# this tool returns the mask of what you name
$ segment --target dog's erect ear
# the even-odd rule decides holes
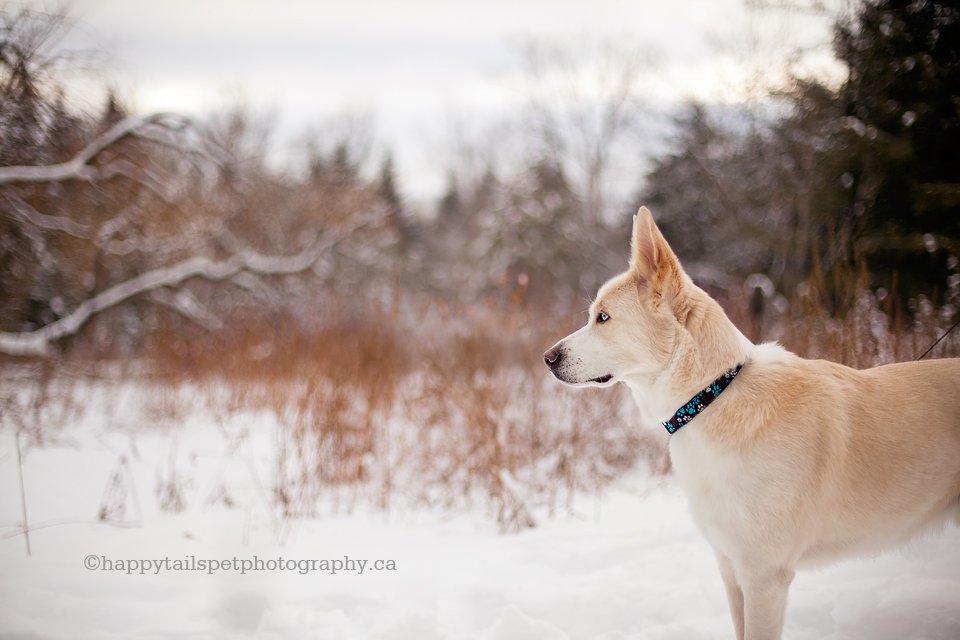
[[[656,225],[650,212],[646,207],[641,207],[633,219],[633,226],[631,248],[630,270],[640,279],[659,285],[680,284],[682,271],[677,258]]]

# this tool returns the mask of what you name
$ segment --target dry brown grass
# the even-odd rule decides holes
[[[441,302],[425,301],[420,315],[374,311],[355,313],[309,329],[289,319],[238,328],[189,348],[160,335],[153,353],[153,371],[172,384],[186,377],[203,384],[214,382],[228,390],[228,407],[266,409],[275,413],[283,427],[277,445],[273,496],[286,518],[313,513],[325,499],[337,510],[350,510],[359,503],[374,504],[386,510],[417,504],[453,509],[480,503],[508,531],[532,525],[538,515],[573,509],[575,496],[601,489],[641,461],[655,472],[666,472],[665,439],[658,431],[641,428],[631,398],[623,391],[573,391],[552,380],[540,361],[542,350],[583,320],[577,313],[549,315],[525,304],[452,308]],[[936,338],[942,314],[923,302],[910,320],[865,288],[866,271],[853,270],[829,284],[815,273],[785,311],[768,310],[762,318],[751,317],[749,295],[728,297],[724,302],[733,320],[744,327],[749,322],[767,340],[776,340],[804,356],[826,358],[862,367],[915,357]],[[933,357],[957,355],[959,340],[942,344]]]
[[[361,501],[388,509],[413,503],[451,509],[480,502],[506,530],[532,525],[537,514],[572,509],[576,494],[598,490],[645,458],[652,469],[664,470],[663,439],[636,427],[636,411],[626,393],[572,392],[552,379],[542,364],[540,353],[581,318],[547,321],[525,307],[508,309],[485,305],[455,309],[428,302],[420,319],[371,311],[308,329],[287,318],[272,325],[237,328],[216,338],[194,343],[179,336],[156,335],[152,345],[152,369],[163,384],[176,384],[185,379],[220,393],[226,386],[229,409],[266,409],[275,413],[284,428],[277,445],[274,497],[285,516],[309,515],[325,497],[335,510],[348,510]]]
[[[281,426],[273,453],[275,466],[269,489],[277,511],[285,518],[316,514],[321,508],[347,512],[361,503],[389,511],[420,505],[449,509],[481,506],[507,531],[532,525],[539,517],[576,510],[576,496],[598,491],[640,463],[657,473],[667,472],[666,437],[655,429],[642,428],[632,400],[624,389],[578,391],[565,388],[551,378],[541,361],[541,351],[582,322],[581,313],[549,314],[527,304],[506,303],[457,307],[428,300],[411,311],[356,310],[309,325],[285,317],[233,326],[217,334],[153,333],[148,354],[153,385],[152,410],[182,417],[184,395],[166,391],[186,382],[206,393],[210,404],[227,413],[249,409],[273,412]],[[912,317],[896,313],[888,300],[880,300],[863,286],[866,273],[852,270],[845,278],[827,284],[815,274],[785,310],[768,309],[761,319],[751,316],[749,295],[730,296],[723,302],[734,321],[807,357],[821,357],[861,367],[914,358],[935,340],[951,313],[921,301]],[[929,357],[960,356],[960,338],[952,336]],[[54,388],[49,379],[41,389]]]

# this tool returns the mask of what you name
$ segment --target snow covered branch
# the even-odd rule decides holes
[[[129,172],[128,163],[121,160],[110,162],[103,166],[98,166],[92,163],[102,152],[127,137],[137,137],[182,150],[185,145],[189,147],[188,151],[201,154],[220,165],[221,159],[213,152],[190,144],[171,133],[183,133],[193,126],[187,118],[173,114],[159,113],[146,116],[125,118],[92,140],[71,159],[62,163],[47,165],[0,167],[0,186],[19,183],[46,183],[73,180],[89,181]]]
[[[218,282],[245,272],[266,275],[292,274],[302,272],[310,268],[328,245],[318,240],[299,253],[288,256],[269,256],[250,251],[243,251],[223,260],[216,260],[203,256],[194,257],[172,265],[151,270],[113,286],[84,301],[72,312],[60,319],[36,330],[24,332],[0,332],[0,352],[12,355],[41,355],[46,353],[51,343],[66,336],[74,334],[95,314],[115,306],[137,295],[181,284],[191,278],[197,277]],[[184,308],[185,298],[180,298],[178,306]],[[196,315],[196,309],[190,309],[192,315]]]
[[[17,216],[38,228],[46,230],[60,231],[81,239],[89,239],[93,237],[93,231],[88,226],[66,217],[48,215],[39,212],[30,205],[14,192],[4,193],[4,196],[11,205],[14,212]]]
[[[206,308],[187,289],[181,289],[175,292],[165,288],[152,291],[148,294],[150,300],[173,310],[206,329],[210,331],[217,331],[223,328],[222,320]]]

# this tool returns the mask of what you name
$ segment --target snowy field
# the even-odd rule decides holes
[[[359,507],[348,515],[332,513],[309,520],[283,520],[269,508],[269,475],[276,425],[268,414],[238,413],[225,421],[201,408],[177,420],[151,419],[131,390],[117,390],[113,411],[84,411],[45,444],[26,449],[24,467],[33,556],[26,557],[24,536],[16,532],[21,516],[14,437],[8,425],[0,434],[0,638],[282,638],[434,640],[685,639],[733,638],[723,590],[709,547],[693,529],[683,497],[670,478],[653,480],[639,471],[599,495],[579,496],[573,514],[541,519],[538,528],[502,536],[488,514]],[[794,640],[957,640],[960,636],[960,529],[950,529],[899,552],[798,575],[791,592],[785,637]],[[234,564],[235,570],[174,571],[177,562],[195,567],[208,560]],[[267,570],[266,562],[293,561],[292,570]],[[113,570],[85,569],[85,563],[114,562]],[[372,568],[375,560],[395,562],[394,570]],[[160,510],[172,500],[180,502],[180,512]],[[259,559],[264,570],[241,571]],[[356,564],[331,573],[347,557]],[[109,525],[97,518],[105,510]]]

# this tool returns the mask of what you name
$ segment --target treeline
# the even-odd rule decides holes
[[[580,201],[558,161],[537,157],[515,173],[503,176],[492,163],[472,181],[462,174],[432,213],[407,206],[389,153],[376,172],[363,171],[364,158],[349,129],[308,146],[303,172],[281,173],[270,169],[257,122],[244,112],[224,113],[202,122],[173,114],[131,115],[112,94],[101,114],[73,111],[60,84],[61,59],[51,46],[68,26],[65,16],[28,10],[4,11],[0,44],[0,351],[21,356],[75,348],[96,354],[137,352],[151,334],[173,335],[196,328],[220,331],[235,326],[291,320],[307,327],[354,320],[371,310],[391,313],[425,305],[517,304],[569,302],[595,286],[619,264],[623,250],[598,260],[599,229],[585,229],[580,219]]]

